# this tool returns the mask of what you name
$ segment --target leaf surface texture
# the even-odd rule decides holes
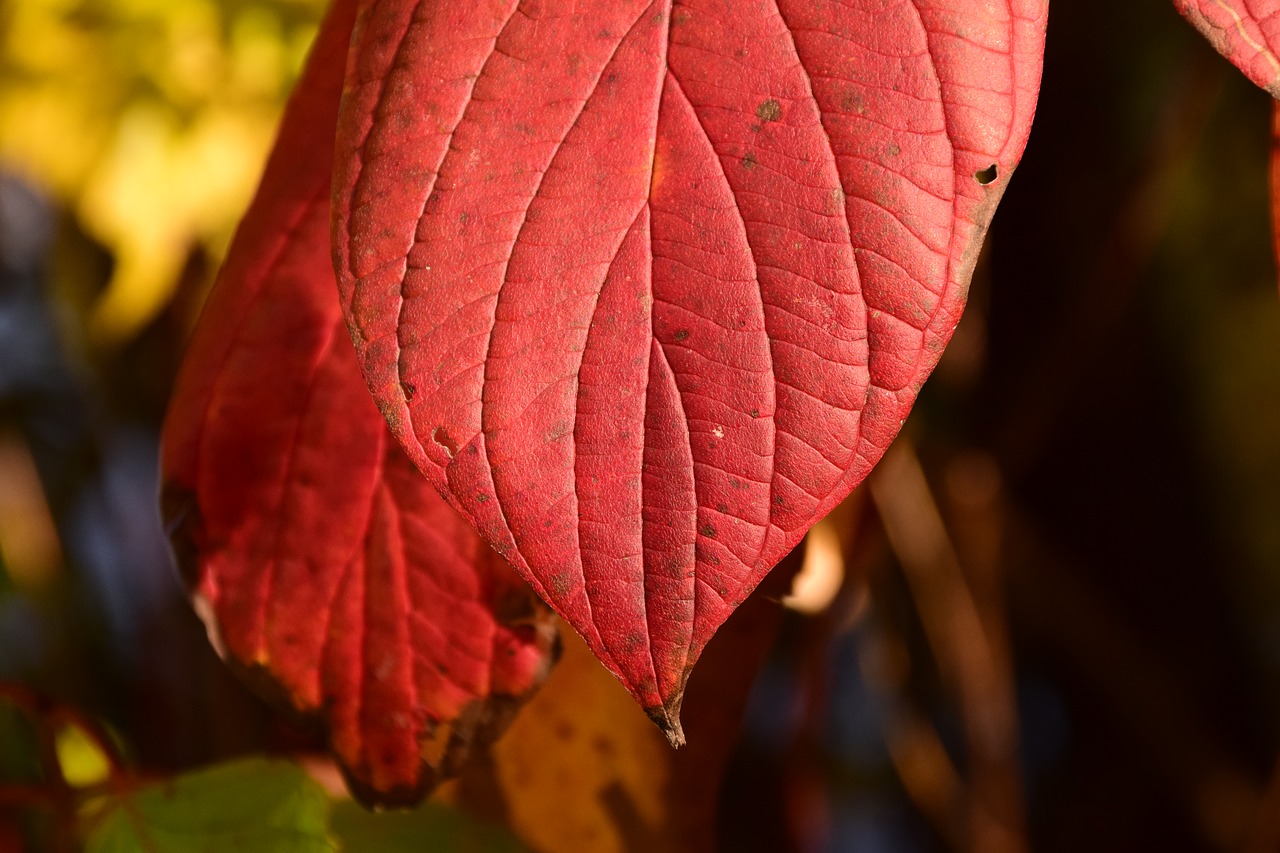
[[[361,378],[340,311],[329,253],[330,163],[345,52],[354,20],[354,4],[339,0],[324,24],[306,74],[287,111],[281,135],[256,200],[244,220],[188,350],[164,434],[164,509],[196,603],[226,657],[292,707],[325,717],[337,757],[362,799],[375,802],[411,802],[455,769],[470,743],[496,734],[522,699],[546,676],[556,642],[552,616],[516,575],[437,494],[392,439]]]
[[[1176,7],[1209,41],[1220,53],[1244,72],[1249,79],[1275,96],[1280,95],[1280,59],[1275,51],[1280,42],[1280,3],[1275,0],[1174,0]]]
[[[893,438],[957,323],[985,228],[1025,145],[1040,81],[1045,0],[845,2],[826,0],[538,0],[467,3],[380,0],[362,3],[339,117],[334,195],[334,250],[343,305],[366,381],[407,454],[562,616],[678,743],[678,707],[688,674],[711,635],[780,558],[863,479]]]

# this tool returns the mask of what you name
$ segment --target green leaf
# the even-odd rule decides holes
[[[476,822],[460,811],[434,803],[428,803],[411,812],[370,813],[350,800],[334,803],[331,820],[331,831],[341,850],[368,853],[417,853],[423,851],[449,851],[453,853],[523,853],[526,849],[510,835],[497,828]]]
[[[87,853],[156,853],[242,850],[257,853],[330,853],[337,848],[327,835],[328,800],[322,788],[295,765],[285,762],[252,758],[188,774],[114,800],[88,839]]]

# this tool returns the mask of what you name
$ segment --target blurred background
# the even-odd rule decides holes
[[[960,329],[898,443],[872,480],[813,533],[796,593],[781,606],[777,640],[750,688],[741,737],[712,781],[715,835],[726,851],[1266,851],[1280,848],[1280,308],[1268,208],[1269,98],[1216,55],[1165,0],[1073,0],[1052,5],[1041,103],[1026,155],[997,214]],[[164,776],[244,754],[312,754],[322,740],[276,716],[223,670],[172,573],[155,506],[158,429],[181,350],[268,150],[278,114],[314,33],[323,0],[9,0],[0,6],[0,685],[100,721],[138,773]],[[38,777],[41,757],[29,717],[0,701],[0,784]],[[0,806],[0,851],[34,844],[29,815]],[[641,849],[623,827],[593,849]]]

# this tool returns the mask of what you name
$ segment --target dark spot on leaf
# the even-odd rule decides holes
[[[476,497],[477,502],[483,504],[489,500],[489,496],[483,493],[479,493]]]
[[[412,402],[416,394],[416,386],[411,383],[405,382],[400,383],[407,403],[408,402]]]
[[[673,337],[675,341],[680,342],[687,340],[690,336],[690,331],[686,329],[682,329],[676,331]]]
[[[728,514],[730,508],[724,503],[718,503],[717,506],[717,511],[723,514]]]
[[[758,166],[758,160],[754,153],[749,152],[742,158],[741,165],[748,171],[753,170]]]
[[[998,176],[997,164],[992,164],[984,169],[982,169],[974,173],[975,180],[982,185],[987,185],[992,183],[997,180]]]
[[[752,409],[750,412],[751,417],[754,418],[758,418],[759,416],[759,410],[757,409]]]
[[[763,121],[768,122],[778,121],[782,115],[782,109],[780,103],[776,100],[771,98],[766,100],[759,105],[756,110],[756,116]]]
[[[701,529],[701,534],[709,538],[714,538],[716,535],[716,530],[714,526],[710,524],[705,524]]]

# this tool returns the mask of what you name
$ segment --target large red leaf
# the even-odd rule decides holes
[[[373,802],[411,802],[455,765],[471,739],[494,735],[513,707],[545,677],[555,640],[552,617],[504,562],[445,504],[392,440],[361,378],[339,308],[329,252],[329,193],[333,131],[355,3],[339,1],[326,22],[303,80],[289,107],[276,150],[191,343],[168,416],[164,438],[165,510],[195,598],[224,654],[301,711],[324,713],[335,752],[360,795]]]
[[[689,671],[712,633],[804,532],[862,480],[894,436],[957,323],[983,233],[1025,145],[1039,84],[1046,0],[484,0],[364,0],[353,46],[338,133],[334,241],[343,304],[367,381],[396,436],[421,469],[574,627],[677,743],[678,706]]]
[[[1175,6],[1210,42],[1220,53],[1243,71],[1254,83],[1280,97],[1280,60],[1275,51],[1280,42],[1280,0],[1174,0]]]

